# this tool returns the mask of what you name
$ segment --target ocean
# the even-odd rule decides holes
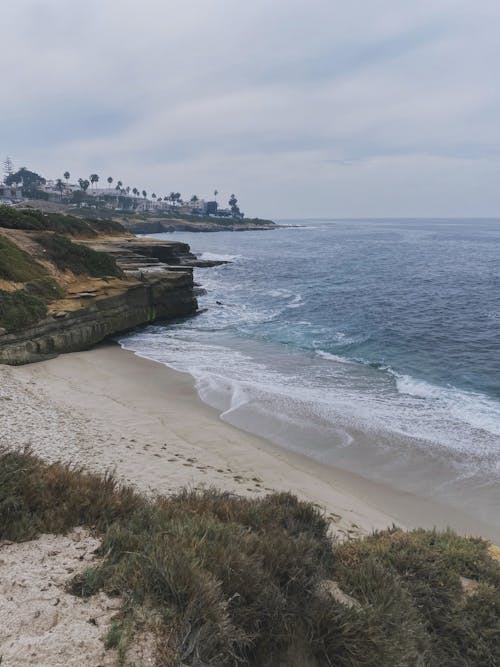
[[[195,271],[195,279],[207,292],[198,300],[203,311],[191,319],[150,326],[119,339],[123,347],[192,375],[201,398],[219,411],[224,420],[316,460],[449,505],[500,528],[500,220],[454,220],[380,219],[281,221],[291,227],[262,232],[177,233],[154,236],[184,241],[204,259],[228,259],[230,264]]]

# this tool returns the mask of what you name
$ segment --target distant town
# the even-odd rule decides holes
[[[207,200],[194,194],[186,200],[177,192],[163,193],[159,194],[125,184],[111,175],[103,177],[95,172],[84,178],[80,177],[75,179],[69,171],[62,173],[60,178],[48,179],[24,167],[16,169],[11,158],[7,157],[3,162],[4,172],[0,186],[0,205],[16,206],[25,205],[31,200],[44,201],[68,205],[77,208],[91,208],[108,209],[120,212],[131,212],[174,213],[197,216],[212,216],[220,218],[243,218],[244,214],[240,211],[237,198],[232,193],[226,207],[220,206],[217,200],[218,190],[213,190],[213,199]]]

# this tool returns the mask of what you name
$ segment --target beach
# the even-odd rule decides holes
[[[138,356],[109,342],[89,351],[67,354],[47,361],[20,367],[0,366],[0,417],[2,446],[15,449],[29,448],[47,462],[61,461],[81,469],[101,473],[111,472],[121,481],[147,494],[174,494],[182,488],[200,489],[214,487],[232,494],[260,497],[274,491],[289,491],[319,507],[330,521],[330,531],[336,539],[356,538],[396,524],[404,528],[448,526],[464,534],[496,538],[490,527],[450,508],[319,463],[243,431],[223,421],[216,410],[201,401],[196,392],[191,376]],[[88,665],[114,664],[118,654],[115,649],[104,650],[103,638],[110,632],[122,602],[103,593],[88,599],[75,598],[67,589],[75,574],[100,563],[96,550],[101,541],[87,529],[78,528],[67,535],[43,535],[38,539],[21,543],[1,543],[0,585],[0,648],[6,664],[18,667],[26,664],[77,667],[84,653]],[[137,640],[132,651],[141,664],[152,664],[152,642]]]
[[[444,528],[449,526],[463,533],[497,539],[491,528],[458,511],[335,468],[321,464],[225,423],[216,411],[201,401],[188,374],[175,371],[162,364],[144,359],[110,342],[89,351],[62,355],[52,360],[20,367],[0,367],[2,441],[5,446],[15,448],[27,447],[47,461],[62,461],[95,472],[113,471],[118,479],[148,493],[172,494],[184,487],[197,488],[215,487],[233,493],[256,497],[274,491],[290,491],[322,508],[332,521],[332,530],[340,536],[358,536],[395,524],[408,528],[419,526]]]

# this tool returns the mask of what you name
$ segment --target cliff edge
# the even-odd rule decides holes
[[[159,320],[188,316],[197,312],[196,292],[191,267],[201,265],[186,244],[174,242],[158,242],[135,238],[114,222],[90,220],[84,221],[68,216],[43,214],[37,210],[16,211],[0,208],[0,363],[19,364],[41,360],[59,353],[87,349],[108,336]]]

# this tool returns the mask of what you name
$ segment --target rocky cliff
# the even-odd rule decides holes
[[[115,279],[109,281],[95,280],[75,284],[64,298],[51,303],[46,317],[21,331],[0,334],[0,361],[9,364],[19,364],[42,360],[59,353],[86,349],[112,335],[160,319],[169,319],[186,316],[197,312],[197,302],[194,295],[192,272],[188,270],[183,272],[160,272],[143,275],[142,280],[130,279],[125,280]]]
[[[172,216],[155,216],[151,213],[147,218],[141,219],[137,217],[120,217],[120,222],[127,230],[137,234],[150,234],[180,231],[191,232],[245,231],[270,230],[280,228],[272,221],[260,219],[247,219],[219,218],[210,217],[200,218],[193,216],[176,217]]]
[[[2,227],[0,212],[0,363],[18,364],[41,360],[59,353],[85,349],[112,335],[155,321],[187,316],[197,312],[196,286],[193,281],[193,266],[206,266],[212,263],[199,262],[185,243],[139,239],[126,234],[109,236],[99,234],[90,238],[81,238],[75,243],[48,228],[39,230]]]

